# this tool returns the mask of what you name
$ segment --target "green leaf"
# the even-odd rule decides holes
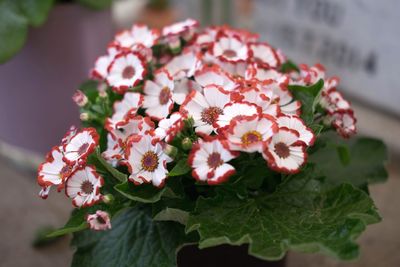
[[[97,160],[112,176],[121,182],[123,182],[127,181],[127,175],[119,171],[112,166],[101,156],[100,151],[99,149],[96,149],[96,151],[95,155]]]
[[[41,25],[45,22],[52,7],[54,3],[54,0],[17,0],[23,13],[28,20],[31,25],[36,27]]]
[[[300,72],[300,70],[298,66],[293,62],[291,60],[287,60],[286,62],[281,65],[280,70],[281,72],[286,73],[293,71]]]
[[[168,267],[176,266],[176,252],[186,243],[191,243],[196,241],[197,237],[185,235],[183,226],[175,222],[153,221],[150,215],[150,210],[138,207],[127,210],[114,220],[112,220],[112,230],[101,232],[86,231],[75,234],[72,243],[77,249],[73,258],[72,267],[118,267],[122,266],[149,267]]]
[[[190,172],[191,171],[191,167],[189,166],[187,162],[187,158],[185,158],[178,161],[178,162],[173,168],[170,172],[169,170],[168,176],[172,177],[175,176],[179,176],[184,175]]]
[[[112,4],[112,0],[77,0],[77,2],[89,8],[96,9],[94,10],[99,10],[107,8]]]
[[[346,141],[337,137],[333,134],[323,134],[316,144],[317,145],[324,142],[328,142],[326,145],[321,147],[309,156],[309,162],[314,163],[318,172],[322,175],[326,177],[326,182],[327,186],[332,186],[340,184],[344,182],[353,184],[355,186],[362,186],[369,183],[384,182],[388,176],[385,166],[388,158],[388,154],[386,146],[382,141],[377,139],[364,137],[354,138]],[[335,145],[330,145],[331,140],[336,140]],[[347,149],[342,149],[347,146]]]
[[[188,219],[186,232],[197,230],[200,235],[199,247],[203,248],[223,244],[240,245],[249,242],[249,254],[267,260],[274,260],[282,258],[289,249],[306,252],[321,252],[344,260],[355,259],[358,254],[358,246],[353,242],[365,228],[367,224],[379,222],[380,218],[372,201],[366,193],[348,184],[344,184],[328,191],[321,191],[320,182],[310,177],[313,173],[312,169],[307,169],[306,173],[291,176],[272,194],[259,192],[252,197],[241,199],[231,192],[220,190],[217,196],[213,198],[199,198],[195,211]]]
[[[116,191],[117,191],[127,198],[136,201],[146,203],[153,203],[159,201],[161,197],[165,192],[167,188],[168,187],[158,188],[150,184],[135,185],[131,182],[128,181],[123,183],[119,184],[114,187]]]
[[[189,212],[194,211],[195,203],[189,199],[185,198],[186,199],[164,199],[158,202],[153,204],[152,209],[153,219],[160,221],[174,221],[186,225],[187,220],[189,216]]]
[[[27,33],[28,29],[28,21],[26,17],[21,13],[18,6],[18,2],[11,0],[0,0],[0,64],[4,63],[16,54],[23,46],[26,40]]]
[[[288,86],[289,90],[293,93],[295,99],[302,102],[302,114],[301,116],[308,125],[312,123],[313,121],[315,110],[319,101],[320,93],[324,85],[324,82],[321,78],[318,82],[313,85],[309,86],[291,85]]]

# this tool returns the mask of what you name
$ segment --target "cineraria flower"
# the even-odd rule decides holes
[[[240,101],[244,101],[255,104],[261,108],[262,113],[271,115],[276,117],[280,113],[280,109],[277,101],[273,101],[274,98],[273,91],[268,89],[261,90],[256,87],[252,87],[248,88],[241,88],[237,91],[232,94],[232,100],[236,102]]]
[[[199,24],[198,21],[189,18],[183,21],[175,23],[171,25],[165,26],[162,30],[162,35],[165,37],[178,36],[182,36],[185,40],[189,40],[193,35],[195,31]]]
[[[192,175],[196,180],[206,182],[210,185],[220,184],[226,181],[231,175],[235,174],[235,170],[233,166],[227,163],[228,162],[238,156],[238,154],[230,151],[226,141],[218,138],[208,138],[204,140],[200,140],[194,144],[188,158],[188,164],[193,168]]]
[[[263,156],[267,161],[269,167],[274,170],[278,172],[287,173],[295,173],[299,172],[301,167],[306,161],[307,156],[305,150],[305,144],[299,138],[299,134],[297,131],[285,128],[280,128],[278,132],[274,134],[270,142],[266,143],[265,147],[263,151]]]
[[[231,102],[225,105],[222,111],[222,113],[218,118],[215,124],[218,128],[223,128],[229,125],[234,118],[245,116],[251,116],[261,114],[261,108],[255,104],[247,102],[241,101],[243,102]]]
[[[279,106],[282,113],[289,115],[301,115],[301,102],[298,100],[294,100],[294,98],[292,94],[289,90],[285,89],[282,89],[281,86],[276,84],[277,83],[273,83],[269,85],[272,90],[273,90],[274,95],[273,102],[277,101]]]
[[[144,85],[143,91],[145,95],[144,97],[143,106],[146,110],[146,114],[155,120],[160,120],[168,116],[172,110],[174,103],[172,99],[173,92],[174,88],[174,82],[172,78],[166,70],[162,69],[155,74],[154,81],[147,80]]]
[[[87,156],[92,153],[98,144],[99,138],[98,134],[94,128],[85,128],[78,132],[71,138],[69,142],[63,145],[63,160],[70,165],[74,165],[76,163],[81,164],[86,161]]]
[[[277,68],[280,64],[280,62],[275,50],[272,47],[265,43],[250,43],[249,46],[250,51],[251,49],[252,55],[252,60],[266,67]]]
[[[217,39],[212,45],[210,49],[210,53],[215,57],[220,59],[223,61],[232,62],[232,63],[241,61],[245,61],[249,58],[250,52],[248,48],[247,44],[242,42],[239,36],[235,35],[229,36],[221,33],[217,38]]]
[[[193,118],[194,122],[195,131],[200,134],[207,135],[211,134],[218,127],[216,123],[219,117],[219,116],[223,114],[223,109],[226,104],[230,102],[230,97],[229,92],[224,90],[220,87],[215,85],[209,85],[203,89],[203,94],[197,91],[193,91],[189,94],[184,102],[181,107],[181,112],[187,114]]]
[[[39,165],[37,181],[40,186],[45,187],[49,187],[55,185],[59,186],[60,190],[65,181],[71,174],[74,170],[76,166],[66,164],[63,160],[63,154],[60,150],[60,148],[56,146],[48,153],[46,157],[46,161]]]
[[[351,109],[351,107],[350,103],[346,100],[344,98],[341,93],[334,89],[332,89],[327,92],[324,92],[321,94],[320,105],[324,108],[330,113],[333,113],[337,111],[343,110],[347,110]]]
[[[184,121],[185,117],[180,113],[179,112],[175,112],[168,118],[162,119],[158,124],[158,128],[155,129],[155,136],[161,140],[166,140],[164,141],[168,143],[172,142],[176,135],[183,129],[184,125]]]
[[[120,51],[119,47],[114,43],[113,43],[108,46],[107,51],[107,55],[99,56],[95,63],[95,65],[93,69],[92,69],[90,74],[91,78],[96,79],[102,80],[106,79],[108,72],[108,68],[111,63],[114,59],[115,57]]]
[[[101,154],[104,159],[114,167],[116,167],[121,159],[123,159],[124,153],[123,155],[123,150],[118,141],[113,138],[111,134],[107,134],[107,149]]]
[[[248,65],[246,70],[245,73],[245,79],[249,80],[256,79],[267,84],[272,82],[278,84],[282,89],[286,89],[288,84],[290,80],[289,76],[274,69],[268,68],[263,67],[256,63],[253,63]]]
[[[220,86],[225,90],[228,91],[232,91],[236,86],[235,82],[234,81],[230,76],[229,74],[224,71],[219,67],[216,65],[211,66],[204,65],[201,69],[197,71],[194,75],[195,80],[200,86],[205,87],[212,84]]]
[[[87,166],[77,170],[70,176],[66,182],[66,186],[65,191],[66,195],[71,198],[74,206],[79,207],[84,207],[91,206],[100,201],[101,199],[100,189],[104,183],[103,178],[98,174],[93,166]]]
[[[114,59],[108,68],[108,74],[106,78],[107,83],[112,87],[114,91],[121,94],[127,91],[131,87],[133,87],[141,81],[145,77],[146,69],[145,62],[143,58],[139,53],[135,52],[120,52]]]
[[[263,115],[259,116],[257,115],[240,117],[233,119],[228,129],[225,133],[229,142],[229,146],[231,150],[248,152],[249,153],[258,152],[262,152],[263,144],[269,140],[278,130],[278,127],[273,117],[264,113]]]
[[[155,29],[149,29],[149,27],[145,25],[138,24],[134,24],[130,31],[126,30],[119,33],[115,36],[115,41],[122,47],[131,48],[134,46],[139,44],[145,47],[150,48],[155,44],[160,35],[159,31]]]
[[[192,52],[186,52],[173,58],[171,61],[167,63],[164,67],[173,78],[175,80],[179,80],[179,79],[192,77],[197,70],[201,67],[201,60],[199,56]]]
[[[86,220],[89,225],[89,228],[93,230],[100,231],[108,230],[111,229],[111,223],[109,214],[107,212],[99,210],[97,210],[95,214],[91,214],[87,216]]]
[[[292,116],[284,115],[282,114],[276,118],[276,121],[281,129],[283,127],[290,129],[295,130],[299,133],[299,140],[304,142],[307,146],[311,146],[313,145],[315,140],[315,136],[311,129],[306,126],[302,119],[297,116]]]
[[[71,126],[67,132],[64,136],[61,141],[61,145],[60,149],[62,150],[63,147],[61,147],[65,144],[69,143],[72,137],[75,136],[78,130],[76,127],[77,126]]]
[[[332,126],[336,128],[338,134],[344,138],[348,138],[353,135],[356,134],[356,118],[355,118],[353,110],[349,109],[350,110],[339,110],[335,112],[331,115],[332,125]]]
[[[141,106],[143,101],[143,97],[144,96],[139,93],[133,92],[128,92],[124,94],[124,98],[120,101],[116,101],[113,106],[114,112],[111,118],[107,118],[106,123],[107,127],[110,128],[115,129],[117,123],[127,118],[135,115],[137,111]]]
[[[168,171],[165,164],[173,160],[164,152],[162,144],[148,135],[134,135],[128,143],[125,156],[126,160],[126,164],[130,172],[129,180],[137,185],[144,183],[151,183],[157,187],[162,187],[167,177]]]

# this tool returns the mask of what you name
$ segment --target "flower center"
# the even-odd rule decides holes
[[[167,104],[169,100],[171,95],[170,90],[168,87],[164,87],[160,92],[159,97],[159,101],[161,105],[163,105]]]
[[[77,151],[78,154],[80,155],[84,154],[87,150],[89,146],[89,144],[87,143],[85,143],[81,145]]]
[[[262,136],[258,131],[252,130],[254,131],[249,131],[244,134],[241,138],[243,144],[247,146],[248,145],[261,141],[262,141]]]
[[[82,181],[81,187],[81,191],[86,194],[90,194],[93,193],[94,189],[94,185],[89,181],[87,180],[83,182]]]
[[[275,147],[275,153],[281,158],[285,158],[289,157],[290,153],[289,147],[284,143],[282,142],[278,142],[280,143],[276,143],[274,149]]]
[[[122,77],[125,79],[131,79],[135,74],[135,70],[132,66],[128,66],[126,67],[125,67],[122,73]]]
[[[227,58],[232,58],[237,56],[237,55],[236,51],[235,51],[231,49],[226,49],[225,51],[224,49],[223,55]]]
[[[204,109],[201,114],[201,120],[206,123],[210,125],[212,125],[217,119],[219,115],[223,114],[223,110],[221,108],[217,107],[210,107],[205,109]]]
[[[145,171],[152,172],[158,167],[159,163],[158,161],[159,159],[157,155],[157,154],[152,151],[147,151],[143,156],[141,161],[142,167]]]
[[[210,168],[214,168],[214,169],[218,167],[223,164],[223,159],[222,161],[220,153],[216,152],[212,152],[214,153],[210,154],[207,160],[207,163]]]
[[[106,224],[106,221],[102,218],[104,217],[98,216],[97,215],[96,219],[99,224]]]

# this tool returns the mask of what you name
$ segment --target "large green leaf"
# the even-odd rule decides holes
[[[382,182],[386,180],[388,176],[387,172],[385,168],[385,164],[388,158],[387,153],[387,149],[385,145],[381,140],[365,137],[353,138],[347,141],[338,138],[330,134],[324,134],[318,142],[325,144],[309,156],[309,162],[315,163],[316,170],[326,177],[326,186],[338,185],[344,182],[350,183],[356,186],[363,186],[369,183]]]
[[[77,248],[72,263],[72,267],[142,267],[165,267],[176,266],[176,252],[186,243],[190,243],[196,241],[196,237],[185,235],[184,228],[181,224],[174,222],[167,222],[153,221],[150,215],[150,210],[137,207],[126,210],[114,220],[112,220],[112,230],[101,232],[86,231],[75,234],[71,244]]]
[[[321,252],[344,260],[353,259],[358,256],[358,247],[354,240],[365,228],[367,224],[379,222],[380,218],[372,201],[366,193],[348,184],[344,184],[328,191],[322,191],[318,180],[309,178],[313,171],[309,169],[306,174],[300,174],[291,177],[278,188],[273,194],[259,193],[252,197],[239,199],[233,192],[220,190],[215,198],[199,198],[195,212],[190,216],[187,225],[187,233],[196,230],[200,233],[200,248],[226,244],[238,245],[249,242],[249,253],[257,257],[268,260],[274,260],[282,258],[287,250],[291,249],[306,252]]]
[[[29,22],[29,24],[36,27],[41,25],[46,21],[48,14],[52,7],[54,3],[54,0],[14,0],[15,2],[19,2],[20,7],[24,15],[25,15]]]

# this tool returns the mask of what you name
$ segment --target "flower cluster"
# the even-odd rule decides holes
[[[134,25],[132,29],[118,33],[107,49],[107,54],[98,58],[91,72],[91,78],[98,81],[103,89],[99,93],[99,97],[108,98],[111,112],[104,111],[93,124],[98,126],[97,131],[104,131],[106,147],[100,147],[101,155],[112,167],[128,174],[128,179],[135,187],[147,182],[158,188],[163,187],[172,168],[182,159],[191,170],[191,177],[202,183],[213,185],[225,182],[241,168],[234,160],[246,154],[262,158],[271,170],[285,174],[298,173],[307,160],[307,150],[315,141],[317,135],[303,119],[304,103],[295,97],[292,86],[301,86],[306,89],[322,80],[320,91],[315,97],[317,107],[313,117],[313,124],[327,128],[334,127],[341,136],[348,137],[355,133],[355,117],[350,105],[337,90],[338,78],[325,78],[325,70],[321,65],[309,66],[303,65],[283,72],[287,60],[281,51],[260,40],[257,34],[224,26],[209,27],[199,31],[197,21],[190,19],[156,30],[143,25]],[[92,127],[78,131],[72,128],[59,146],[55,146],[39,168],[38,183],[43,188],[41,195],[46,197],[51,186],[57,186],[58,190],[65,188],[66,195],[73,199],[73,204],[78,207],[90,206],[102,200],[101,188],[106,181],[97,173],[95,167],[87,164],[87,157],[99,144],[99,134]],[[100,210],[86,218],[92,229],[110,229],[108,214]],[[84,93],[78,90],[73,99],[82,108],[95,104]]]

